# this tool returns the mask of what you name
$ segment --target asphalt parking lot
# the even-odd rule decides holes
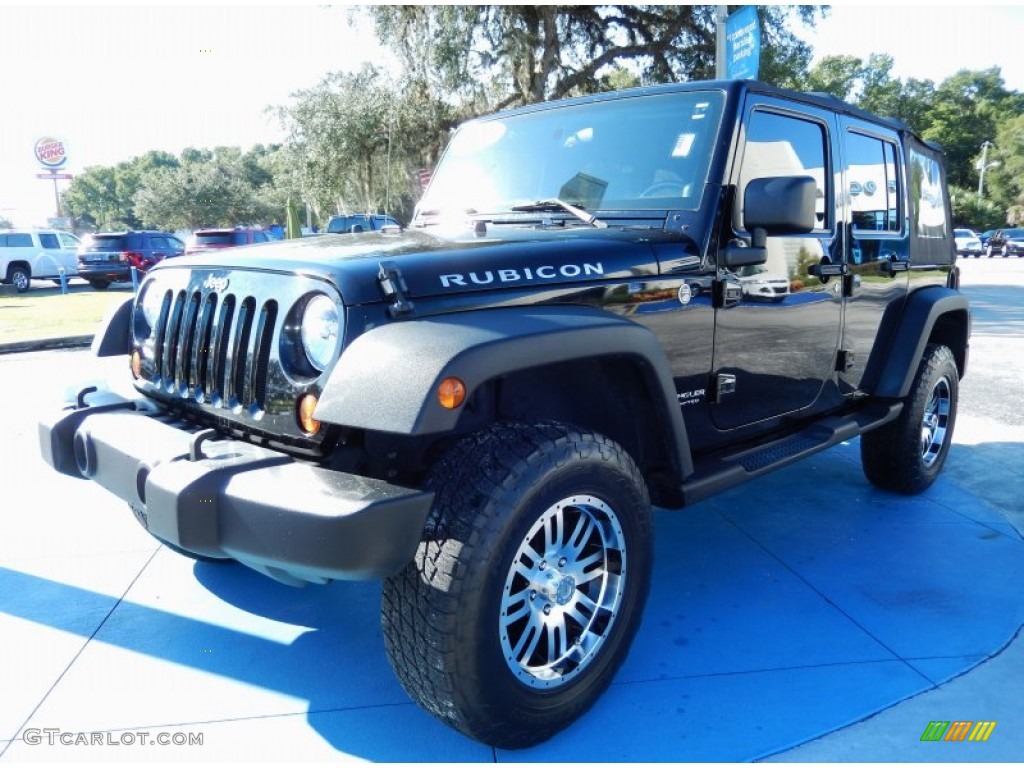
[[[877,491],[862,476],[855,441],[678,513],[658,512],[656,565],[651,595],[634,649],[610,690],[581,721],[543,745],[521,752],[497,751],[467,739],[431,719],[406,697],[387,666],[378,620],[379,584],[339,583],[297,591],[236,565],[195,563],[154,543],[120,502],[88,483],[57,475],[40,461],[35,428],[37,412],[54,406],[68,382],[86,375],[123,376],[119,360],[94,369],[86,350],[0,354],[0,494],[0,682],[0,762],[353,762],[846,761],[1017,762],[1024,753],[1024,638],[1024,538],[1024,259],[963,261],[964,289],[973,301],[974,322],[969,373],[963,384],[954,448],[940,481],[920,497],[904,498]],[[932,721],[996,722],[985,742],[923,742],[920,738]]]

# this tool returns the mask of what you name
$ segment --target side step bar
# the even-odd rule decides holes
[[[705,499],[726,489],[763,475],[860,435],[897,418],[903,407],[902,402],[874,404],[849,415],[831,417],[815,423],[801,430],[739,452],[719,453],[695,458],[695,471],[683,484],[682,489],[686,505]]]

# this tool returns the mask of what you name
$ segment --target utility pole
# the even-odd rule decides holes
[[[716,43],[715,66],[716,79],[721,80],[726,78],[727,68],[727,42],[726,25],[728,17],[728,5],[717,5],[716,10],[715,23]]]

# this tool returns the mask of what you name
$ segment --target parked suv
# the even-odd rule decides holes
[[[213,228],[196,230],[186,243],[185,250],[186,255],[225,248],[273,241],[277,239],[263,228],[237,227],[235,228]]]
[[[345,215],[335,215],[330,218],[326,229],[326,233],[355,233],[380,230],[387,226],[400,226],[397,221],[388,215],[365,214],[349,214]]]
[[[278,242],[204,263],[182,259],[159,263],[96,337],[96,355],[123,355],[134,376],[135,398],[87,389],[40,425],[42,454],[60,472],[98,482],[127,503],[142,526],[172,548],[198,558],[232,559],[290,585],[383,577],[382,626],[388,659],[408,694],[442,721],[485,743],[512,749],[543,741],[581,715],[610,684],[639,625],[652,576],[652,504],[675,510],[857,437],[867,480],[896,493],[920,493],[936,479],[950,450],[970,331],[969,303],[960,291],[942,152],[899,122],[880,119],[836,99],[737,80],[660,86],[535,105],[471,121],[456,131],[407,230]],[[735,273],[756,265],[788,281],[789,295],[781,303],[743,301]],[[828,461],[807,468],[807,483],[828,483]]]
[[[77,272],[76,255],[80,240],[72,233],[55,230],[31,229],[1,229],[0,234],[0,283],[13,285],[18,293],[24,293],[29,289],[32,279],[49,279],[59,283],[62,273],[72,278]]]
[[[148,231],[99,232],[88,236],[79,248],[77,271],[79,276],[87,280],[94,289],[105,290],[111,283],[131,280],[131,268],[135,268],[139,275],[143,275],[157,263],[166,258],[181,255],[185,249],[184,243],[170,232]]]

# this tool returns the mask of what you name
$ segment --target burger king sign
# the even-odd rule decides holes
[[[34,150],[36,158],[44,169],[57,170],[66,164],[67,160],[66,150],[64,142],[60,139],[50,136],[44,136],[36,141]]]

